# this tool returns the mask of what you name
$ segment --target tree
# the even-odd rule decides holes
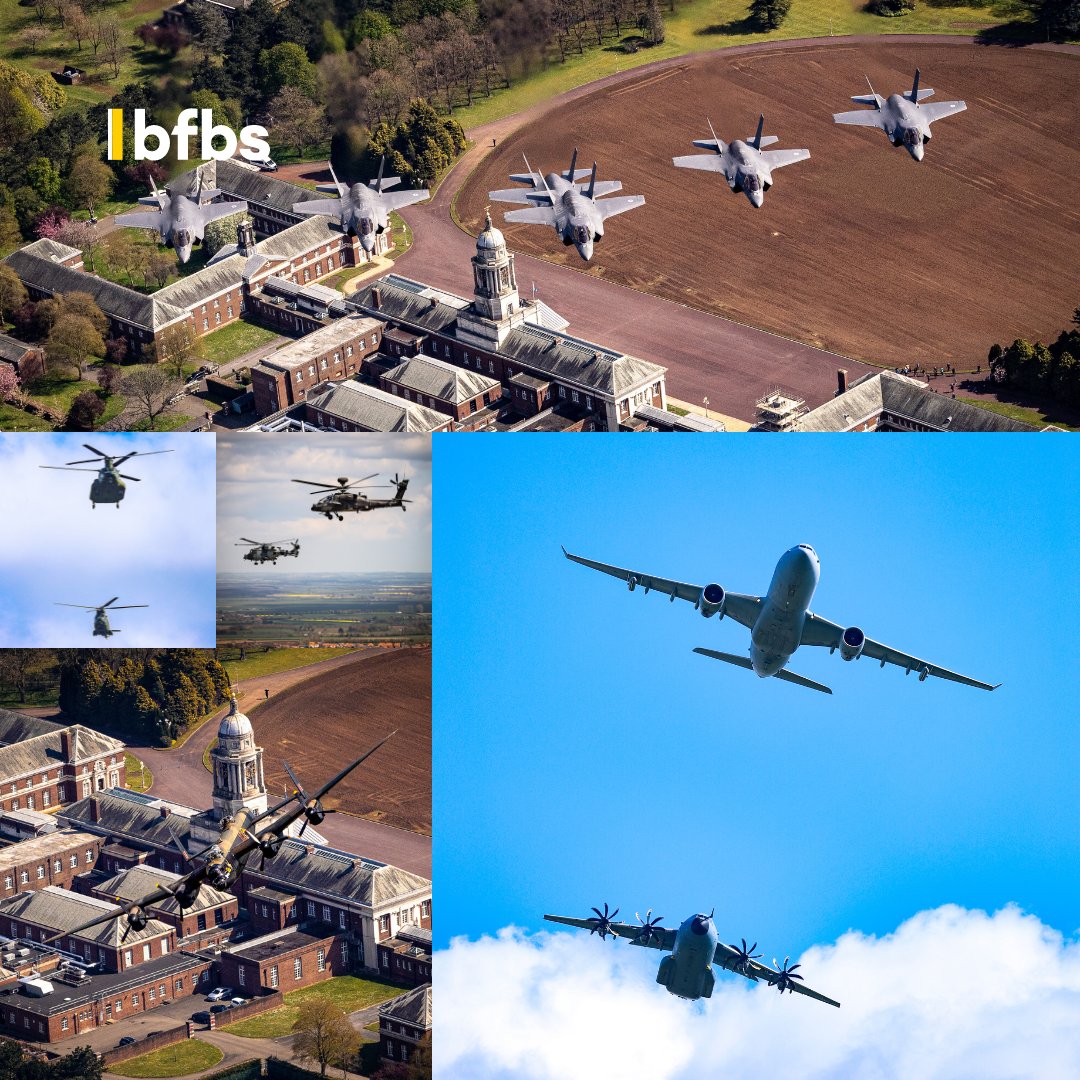
[[[23,305],[28,302],[28,294],[21,280],[12,268],[6,265],[0,265],[0,327],[6,324],[7,316]]]
[[[96,144],[82,146],[74,158],[66,184],[67,195],[70,202],[77,206],[87,208],[93,218],[95,206],[105,200],[113,190],[116,178],[114,172],[101,158]]]
[[[85,390],[76,396],[72,403],[66,418],[65,426],[68,430],[77,431],[92,431],[97,421],[105,410],[105,404],[99,394],[92,390]]]
[[[655,45],[662,44],[665,39],[666,31],[663,16],[660,10],[658,0],[648,0],[644,15],[644,24],[643,29],[650,42]],[[777,2],[790,3],[790,0],[774,0]]]
[[[117,362],[103,364],[99,371],[99,387],[106,397],[112,396],[119,389],[123,376]],[[123,347],[123,351],[126,352],[126,341],[121,338],[111,338],[106,344],[107,355],[113,352],[112,346],[118,341]],[[114,356],[108,356],[109,359],[114,359]]]
[[[122,391],[138,405],[153,431],[156,418],[168,409],[170,400],[181,388],[181,384],[161,368],[156,366],[138,369],[125,376],[121,384]]]
[[[90,28],[90,21],[81,7],[71,3],[66,10],[66,27],[69,32],[76,40],[77,50],[81,52],[84,40],[88,39]]]
[[[234,214],[228,215],[206,224],[204,231],[203,245],[208,259],[214,256],[222,247],[237,241],[237,230],[241,224],[253,224],[251,216],[243,210]]]
[[[201,358],[201,346],[193,325],[188,319],[165,328],[158,336],[157,342],[159,362],[178,380],[183,380],[183,367],[189,362]]]
[[[162,252],[153,252],[144,265],[144,271],[147,276],[156,282],[159,288],[164,287],[170,276],[175,272],[176,263],[174,258]]]
[[[788,15],[792,0],[751,0],[750,9],[750,16],[758,29],[764,31],[774,30],[780,27]]]
[[[258,58],[264,96],[268,99],[272,98],[285,88],[291,87],[296,89],[311,100],[317,100],[319,90],[318,73],[302,47],[294,42],[284,42],[261,52]]]
[[[315,997],[303,1002],[299,1007],[298,1017],[293,1026],[293,1031],[298,1032],[292,1046],[297,1056],[318,1062],[320,1075],[325,1077],[327,1066],[334,1063],[351,1060],[358,1052],[360,1041],[358,1032],[353,1028],[343,1010],[327,998]]]
[[[21,704],[26,704],[27,692],[30,680],[30,676],[35,664],[40,661],[40,654],[38,650],[23,648],[0,649],[0,681],[18,691]],[[5,1075],[2,1064],[0,1064],[0,1076]],[[7,1060],[0,1057],[0,1062]]]
[[[25,175],[28,183],[46,203],[55,204],[60,199],[62,180],[60,171],[52,160],[47,157],[38,157],[25,168]]]
[[[197,4],[192,7],[189,17],[194,27],[194,35],[195,49],[206,59],[223,55],[229,36],[228,20],[220,10],[209,4]]]
[[[107,16],[97,20],[97,35],[104,50],[105,59],[113,67],[113,77],[118,79],[125,49],[122,43],[122,29],[119,19],[114,16]]]
[[[43,116],[34,106],[20,87],[0,80],[0,151],[10,151],[33,136],[45,123]]]
[[[282,145],[294,150],[299,156],[303,156],[305,149],[323,142],[329,136],[329,128],[322,108],[295,86],[287,86],[276,95],[270,105],[270,111],[274,119],[271,128],[277,141]]]
[[[15,208],[11,205],[7,203],[0,205],[0,254],[19,245],[22,241],[22,236]]]
[[[61,314],[72,314],[82,316],[89,320],[99,334],[103,336],[109,329],[108,319],[89,293],[81,291],[72,291],[58,296]]]
[[[28,49],[32,54],[36,54],[40,45],[51,36],[51,31],[42,25],[41,24],[28,26],[20,33],[19,38],[23,47]]]
[[[49,333],[45,346],[45,357],[50,369],[75,369],[77,379],[81,379],[86,365],[92,356],[101,356],[105,350],[101,335],[90,320],[83,315],[68,313],[61,313]]]
[[[20,382],[13,365],[0,361],[0,401],[5,401],[15,396],[19,390]]]

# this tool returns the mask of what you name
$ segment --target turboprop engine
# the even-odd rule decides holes
[[[708,618],[718,614],[722,620],[724,613],[724,604],[726,596],[725,590],[719,584],[711,583],[703,588],[699,602],[699,608],[703,617]]]
[[[862,653],[866,641],[864,632],[859,627],[849,627],[844,630],[840,645],[840,651],[842,658],[846,661],[857,659]]]

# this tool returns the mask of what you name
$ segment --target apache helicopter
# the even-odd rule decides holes
[[[256,545],[242,556],[245,560],[260,564],[268,561],[276,565],[277,558],[284,557],[297,557],[300,549],[300,544],[298,539],[268,542],[255,541],[245,538],[240,538],[243,542],[233,546],[239,546]],[[292,544],[291,548],[276,546],[285,543]]]
[[[305,792],[289,768],[296,789],[286,798],[257,816],[244,808],[226,824],[217,843],[191,858],[174,835],[173,839],[186,862],[197,861],[196,867],[171,885],[162,885],[138,900],[124,901],[117,897],[118,907],[74,928],[67,929],[44,940],[43,945],[78,934],[92,927],[121,918],[127,918],[127,925],[121,937],[122,943],[131,930],[144,930],[150,918],[146,909],[170,898],[175,899],[181,911],[185,911],[197,902],[201,885],[205,882],[221,890],[234,883],[250,856],[257,851],[261,854],[260,868],[278,854],[288,828],[300,817],[307,819],[300,832],[301,837],[308,824],[316,826],[334,809],[323,808],[321,799],[394,735],[394,730],[311,795]],[[291,803],[296,803],[261,833],[251,831],[257,822],[276,814]]]
[[[311,506],[311,511],[323,514],[329,519],[336,515],[339,521],[343,521],[343,512],[366,512],[374,509],[400,507],[404,512],[407,508],[404,504],[412,501],[403,498],[409,483],[408,478],[399,478],[396,473],[391,484],[397,487],[395,495],[388,499],[373,499],[352,488],[361,488],[366,480],[370,480],[379,474],[372,474],[350,485],[347,477],[338,477],[336,485],[325,482],[316,482],[294,479],[293,482],[304,484],[316,489],[310,494],[319,494],[330,493]]]
[[[122,605],[112,606],[119,597],[114,597],[105,604],[98,606],[77,605],[58,602],[53,602],[58,606],[68,606],[95,611],[93,636],[101,636],[107,638],[121,630],[111,628],[107,616],[107,610],[122,610],[136,608],[145,608],[149,606],[145,604],[133,605]]]
[[[90,495],[93,510],[98,503],[114,503],[119,510],[119,503],[124,498],[126,487],[122,480],[141,481],[139,478],[120,473],[117,468],[132,457],[173,452],[172,450],[154,451],[133,451],[117,457],[104,454],[88,444],[82,444],[94,454],[94,458],[66,463],[66,466],[38,466],[42,468],[66,471],[86,471],[97,472],[97,479],[91,484]],[[92,469],[71,468],[75,466],[90,464],[99,459],[104,462],[100,468]]]

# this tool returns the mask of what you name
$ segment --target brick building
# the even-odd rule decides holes
[[[25,386],[39,378],[45,373],[44,354],[41,348],[27,344],[13,337],[0,333],[0,363],[10,366],[20,381],[20,385]]]
[[[108,787],[122,787],[125,783],[124,743],[81,725],[65,725],[7,710],[0,710],[0,811],[43,810],[70,803]]]
[[[432,1027],[432,998],[430,985],[419,986],[379,1007],[379,1028],[381,1057],[387,1061],[398,1061],[406,1063],[412,1059],[418,1045],[426,1038],[430,1038]]]
[[[438,358],[415,355],[391,367],[379,377],[380,389],[449,415],[461,429],[469,428],[471,420],[491,407],[500,403],[504,393],[502,385],[494,378],[460,367]]]
[[[431,982],[432,931],[405,923],[394,936],[377,944],[379,972],[384,978],[410,986],[418,986]]]
[[[75,877],[93,868],[97,861],[102,845],[101,838],[89,833],[71,830],[59,830],[0,849],[0,899],[53,886],[71,890]]]
[[[243,996],[250,996],[264,990],[278,990],[286,992],[354,971],[353,958],[348,935],[324,923],[313,922],[301,927],[273,931],[258,938],[226,947],[217,959],[220,984],[230,986]]]

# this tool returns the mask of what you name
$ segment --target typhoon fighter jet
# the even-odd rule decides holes
[[[324,515],[328,520],[335,516],[342,522],[344,512],[364,512],[384,508],[401,508],[403,512],[407,510],[405,503],[412,501],[404,498],[409,482],[409,478],[400,478],[395,474],[392,483],[396,488],[395,495],[388,499],[371,498],[363,493],[364,482],[379,474],[370,475],[350,484],[347,477],[339,477],[336,484],[295,479],[293,481],[313,488],[312,495],[326,495],[310,506],[312,511]]]
[[[115,217],[116,224],[133,227],[159,230],[161,244],[175,248],[180,263],[187,263],[194,245],[201,243],[206,225],[215,220],[248,209],[245,201],[212,203],[213,199],[221,194],[220,189],[203,189],[200,174],[193,195],[170,193],[167,189],[152,189],[152,195],[138,199],[140,204],[156,207],[156,210],[132,212]]]
[[[674,581],[589,560],[563,551],[567,559],[625,581],[631,592],[640,584],[647,593],[653,590],[667,596],[672,602],[677,598],[688,601],[706,618],[727,615],[751,631],[751,644],[748,657],[697,647],[693,652],[749,670],[763,678],[774,677],[831,695],[830,688],[786,669],[786,665],[800,645],[828,647],[830,654],[838,650],[845,662],[865,657],[904,668],[906,674],[916,671],[920,682],[931,676],[991,691],[1002,684],[990,685],[871,640],[858,626],[842,627],[810,612],[809,607],[820,577],[820,561],[811,546],[802,543],[784,553],[777,564],[767,593],[763,596],[730,593],[714,582],[703,586]]]
[[[760,115],[756,135],[747,141],[737,140],[727,144],[718,138],[709,120],[711,139],[693,141],[694,145],[714,152],[704,155],[691,155],[672,158],[676,167],[718,172],[724,175],[733,193],[743,192],[754,207],[762,207],[764,193],[772,187],[774,170],[808,158],[811,154],[805,149],[763,151],[762,147],[778,142],[777,136],[762,135],[764,115]]]
[[[389,229],[389,213],[430,197],[428,189],[418,189],[389,192],[388,189],[401,183],[400,177],[383,177],[385,155],[380,160],[377,177],[366,184],[357,182],[350,186],[338,181],[332,166],[328,163],[334,183],[316,185],[318,191],[335,193],[336,198],[293,203],[293,212],[306,216],[323,215],[337,217],[343,231],[359,237],[363,249],[370,254],[374,251],[377,236]]]
[[[875,127],[884,131],[894,146],[904,146],[915,161],[922,161],[924,154],[924,144],[932,138],[930,125],[937,120],[967,110],[965,101],[952,101],[920,104],[935,93],[933,89],[919,89],[920,70],[916,68],[912,89],[885,99],[876,94],[867,79],[872,94],[852,97],[853,102],[874,106],[870,109],[833,114],[834,121],[838,124]]]
[[[644,205],[645,197],[639,195],[600,200],[600,196],[622,190],[620,181],[596,181],[597,166],[594,161],[591,171],[575,169],[578,152],[575,148],[568,170],[564,174],[550,173],[546,175],[533,171],[525,157],[527,173],[510,175],[510,179],[518,183],[529,184],[528,188],[503,189],[489,192],[489,198],[494,201],[532,204],[530,208],[506,212],[505,221],[552,225],[565,246],[574,245],[583,260],[588,261],[592,257],[594,245],[603,238],[605,219]],[[584,185],[584,177],[590,177],[588,185]]]
[[[838,1008],[840,1003],[801,984],[804,976],[796,973],[801,964],[791,964],[788,957],[781,966],[774,958],[774,968],[758,963],[759,954],[754,954],[756,943],[748,947],[744,938],[740,948],[720,942],[713,921],[713,914],[698,913],[685,920],[677,929],[658,926],[663,916],[652,917],[651,909],[644,919],[637,914],[638,924],[614,922],[619,909],[609,912],[606,902],[603,912],[594,907],[595,916],[585,919],[544,914],[545,920],[588,930],[604,939],[609,936],[628,939],[632,945],[656,949],[669,953],[661,961],[656,978],[671,994],[689,1000],[712,997],[715,981],[715,967],[735,972],[755,982],[762,981],[776,987],[782,995],[785,991],[805,995]]]

